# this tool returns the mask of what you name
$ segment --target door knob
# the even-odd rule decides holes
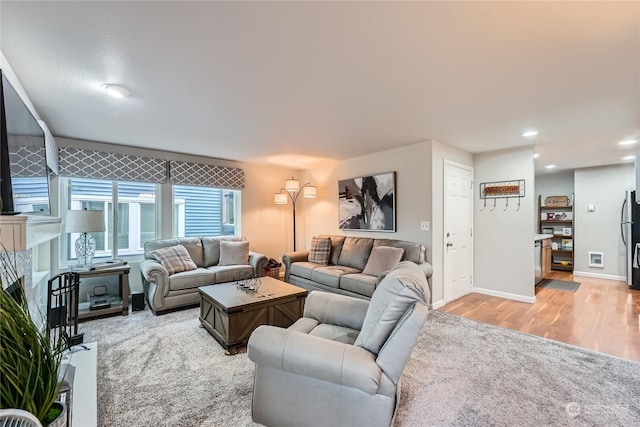
[[[449,242],[447,242],[446,246],[449,247],[453,246],[453,243]]]

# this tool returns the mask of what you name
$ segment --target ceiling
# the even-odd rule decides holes
[[[0,3],[0,47],[42,118],[56,136],[151,148],[243,161],[275,163],[301,169],[327,159],[339,160],[431,139],[474,153],[532,145],[540,155],[536,169],[553,162],[561,170],[622,162],[623,155],[640,153],[640,144],[626,149],[617,145],[622,139],[640,137],[640,2],[187,2],[183,1],[147,2],[16,2],[4,0]],[[123,99],[109,98],[99,86],[106,83],[122,84],[131,94]],[[540,135],[531,141],[521,136],[523,129],[536,128]]]

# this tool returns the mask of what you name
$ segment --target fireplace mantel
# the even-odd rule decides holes
[[[13,216],[0,216],[0,244],[8,251],[23,251],[34,248],[42,244],[59,237],[61,233],[61,218],[48,216],[22,215],[17,215]]]

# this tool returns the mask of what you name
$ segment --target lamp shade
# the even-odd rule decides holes
[[[67,212],[66,225],[66,231],[69,233],[84,233],[105,231],[105,222],[104,211],[100,210],[70,210]]]
[[[283,204],[287,204],[287,200],[288,198],[287,194],[281,193],[275,193],[274,196],[274,203],[282,205]]]
[[[317,193],[317,187],[309,185],[307,185],[307,186],[303,188],[303,197],[308,198],[315,198]]]
[[[292,178],[291,179],[287,179],[285,182],[285,190],[289,192],[299,191],[300,185],[300,184],[299,180]]]

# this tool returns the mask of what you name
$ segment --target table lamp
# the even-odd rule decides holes
[[[93,232],[102,232],[106,230],[105,225],[104,211],[100,210],[70,210],[67,212],[66,225],[66,229],[67,233],[82,233],[75,243],[75,249],[79,264],[85,266],[92,263],[96,248],[96,240],[88,233]]]

